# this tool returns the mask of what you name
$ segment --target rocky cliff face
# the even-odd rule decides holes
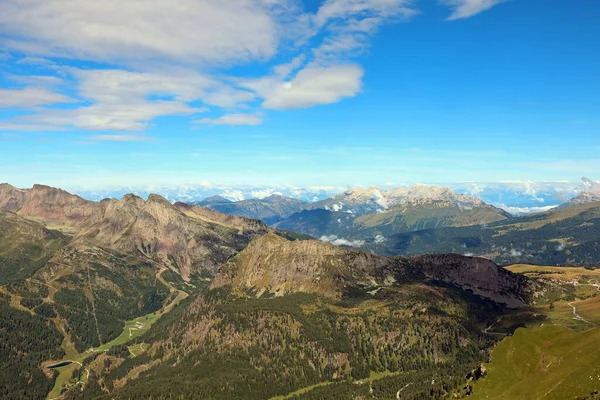
[[[343,292],[351,288],[369,288],[375,290],[380,287],[416,282],[437,281],[471,291],[475,294],[512,307],[518,307],[527,303],[529,292],[529,282],[527,278],[510,273],[487,260],[455,255],[434,255],[412,258],[382,257],[359,251],[346,249],[315,241],[289,241],[271,234],[263,237],[254,242],[222,268],[213,283],[213,287],[231,285],[236,292],[253,292],[258,295],[268,292],[278,295],[294,292],[309,292],[318,293],[329,297],[340,298]]]

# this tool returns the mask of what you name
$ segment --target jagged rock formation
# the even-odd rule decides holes
[[[400,258],[402,264],[406,263],[424,273],[426,278],[451,284],[497,302],[506,304],[510,307],[518,307],[529,303],[535,285],[522,275],[513,273],[503,268],[499,267],[493,262],[484,258],[468,257],[455,254],[439,254],[437,255],[426,255],[408,258]]]

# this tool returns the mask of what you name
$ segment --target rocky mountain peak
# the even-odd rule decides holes
[[[152,193],[148,197],[147,202],[154,203],[152,202],[160,203],[166,206],[168,206],[172,205],[167,199],[162,196],[161,195]]]

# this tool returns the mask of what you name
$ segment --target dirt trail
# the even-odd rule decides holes
[[[576,308],[572,303],[568,303],[568,305],[572,308],[573,314],[574,315],[573,319],[582,321],[592,325],[596,325],[593,323],[588,321],[582,317],[576,312]]]

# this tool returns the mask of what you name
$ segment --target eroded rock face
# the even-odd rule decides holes
[[[529,291],[529,283],[526,277],[514,274],[497,266],[489,260],[455,255],[431,255],[411,258],[389,257],[381,257],[368,253],[339,247],[316,241],[289,241],[273,234],[269,234],[255,241],[222,268],[213,283],[213,287],[231,285],[233,289],[240,292],[254,291],[259,295],[267,291],[279,295],[292,292],[310,292],[317,293],[330,297],[339,298],[345,290],[351,287],[379,287],[412,282],[437,281],[456,286],[510,307],[518,307],[526,304]]]
[[[97,203],[89,201],[60,189],[42,185],[35,185],[30,189],[18,189],[10,185],[2,184],[0,187],[0,208],[9,211],[15,212],[23,216],[43,221],[55,221],[67,223],[70,225],[76,225],[81,224],[87,221],[94,215],[97,210]]]

